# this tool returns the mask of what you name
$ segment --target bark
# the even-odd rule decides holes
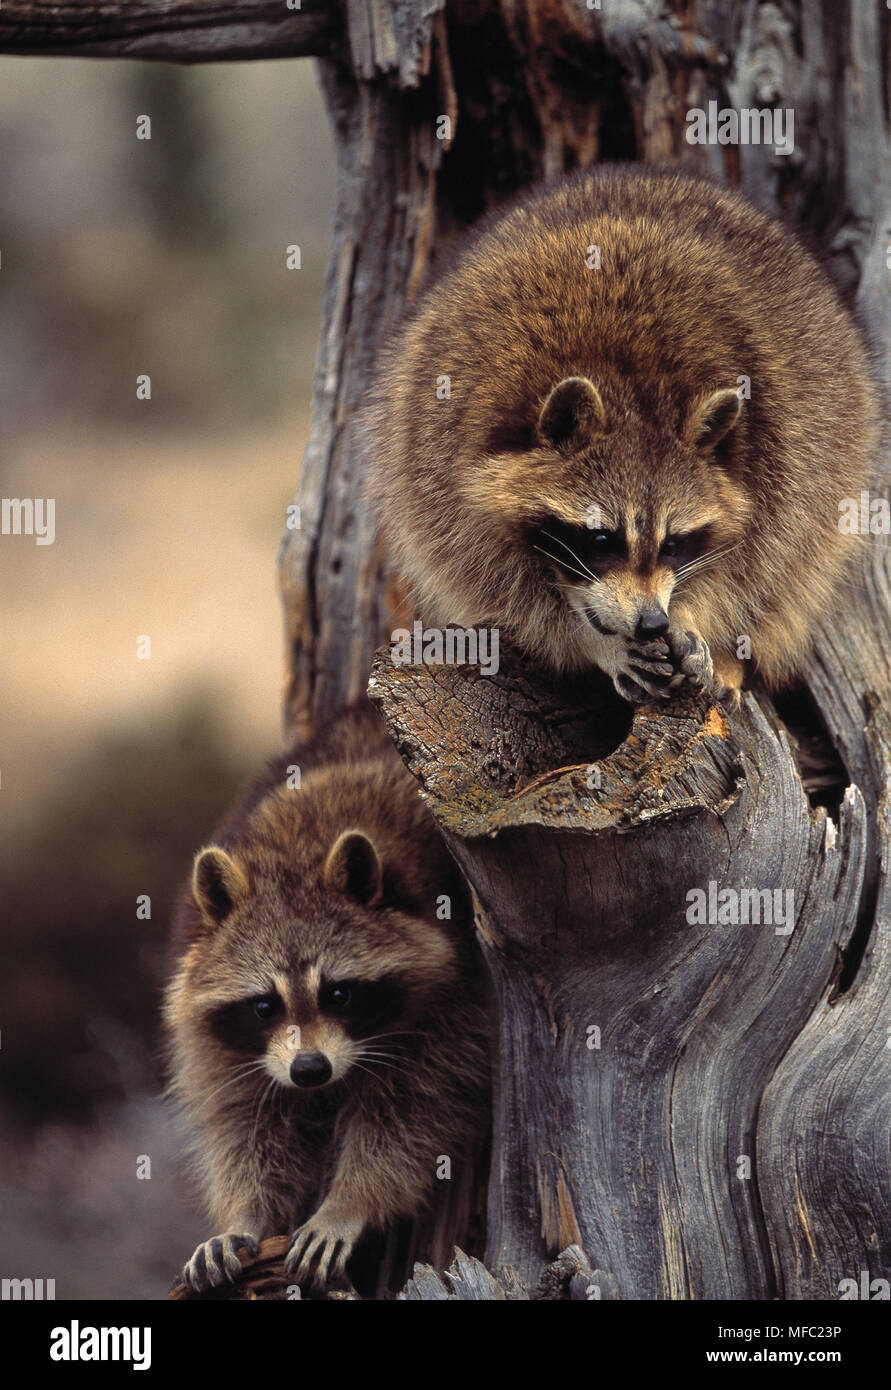
[[[66,0],[61,5],[44,0],[6,0],[0,7],[0,53],[24,55],[158,59],[188,63],[237,59],[319,55],[327,51],[334,30],[341,21],[337,4],[304,0],[301,10],[288,9],[284,0],[230,0],[229,4],[210,0],[117,0],[97,5],[91,0]]]
[[[875,999],[850,1016],[851,1052],[840,1057],[832,997],[864,892],[868,828],[863,796],[851,787],[835,816],[810,807],[781,728],[751,695],[737,714],[689,697],[636,711],[629,732],[615,732],[617,710],[602,689],[560,688],[518,660],[488,679],[468,668],[394,668],[382,653],[370,686],[478,901],[478,924],[498,994],[501,1030],[485,1265],[494,1270],[509,1264],[523,1283],[534,1286],[548,1260],[570,1243],[581,1246],[591,1263],[613,1275],[623,1298],[758,1298],[811,1296],[799,1263],[806,1232],[790,1188],[841,1182],[860,1229],[839,1233],[838,1200],[825,1193],[807,1228],[826,1220],[818,1273],[823,1298],[840,1279],[867,1266],[891,1234],[887,1187],[887,1065]],[[780,907],[794,904],[791,921],[743,925],[690,922],[689,890],[752,887],[781,891]],[[828,1161],[823,1133],[840,1064],[866,1092],[844,1107],[846,1130],[831,1126],[833,1157],[855,1167],[846,1181]],[[813,1040],[803,1045],[802,1064],[812,1073],[803,1086],[794,1051],[807,1031],[834,1042],[819,1066]],[[872,990],[887,1004],[888,978],[868,972]]]

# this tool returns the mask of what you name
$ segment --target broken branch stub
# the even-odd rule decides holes
[[[476,896],[480,931],[498,1002],[499,1036],[486,1264],[493,1271],[509,1264],[530,1287],[556,1252],[578,1244],[593,1265],[613,1276],[622,1298],[770,1298],[779,1288],[794,1298],[794,1271],[776,1268],[758,1187],[779,1186],[781,1176],[755,1170],[755,1130],[764,1091],[780,1060],[831,987],[843,945],[856,919],[866,837],[862,799],[849,788],[837,829],[808,804],[784,734],[749,695],[736,713],[689,693],[633,710],[619,703],[600,676],[555,681],[503,649],[500,673],[489,677],[468,666],[394,666],[387,651],[377,656],[368,689]]]
[[[633,927],[638,934],[665,919],[664,888],[673,875],[664,859],[665,839],[660,831],[680,818],[695,818],[684,837],[688,865],[704,872],[714,863],[715,821],[706,837],[697,822],[720,812],[738,798],[742,768],[723,709],[686,694],[664,711],[649,705],[635,710],[614,698],[599,673],[555,683],[510,654],[506,666],[502,649],[501,673],[486,678],[467,666],[392,666],[387,653],[377,655],[369,686],[400,751],[473,887],[490,927],[527,956],[587,954]],[[623,837],[636,830],[644,831],[618,853],[634,867],[628,878],[599,864],[595,881],[586,878],[593,844],[608,832]]]

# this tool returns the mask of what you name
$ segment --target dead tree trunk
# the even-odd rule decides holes
[[[888,537],[870,536],[852,592],[819,632],[803,689],[778,712],[750,695],[737,716],[688,699],[663,710],[618,711],[596,681],[559,688],[505,662],[497,679],[376,665],[371,689],[478,899],[480,929],[498,994],[501,1031],[486,1265],[515,1271],[496,1282],[461,1264],[447,1284],[423,1274],[407,1289],[408,1298],[519,1296],[558,1278],[546,1263],[563,1246],[580,1245],[597,1275],[572,1255],[559,1278],[591,1280],[604,1298],[837,1297],[841,1279],[891,1278],[889,777],[891,770]],[[301,528],[287,532],[279,561],[289,657],[285,723],[291,731],[364,689],[372,656],[404,608],[359,497],[366,460],[354,420],[382,336],[416,294],[426,269],[454,235],[518,187],[602,159],[662,161],[713,172],[808,231],[856,300],[885,364],[891,352],[888,9],[869,0],[611,0],[598,11],[571,0],[304,3],[299,13],[266,3],[61,5],[9,0],[0,8],[0,51],[202,59],[318,54],[338,145],[339,185],[311,434],[298,492]],[[779,159],[768,146],[687,145],[685,114],[714,100],[720,106],[793,108],[796,152]],[[707,927],[688,920],[687,888],[792,891],[794,925]],[[809,804],[781,718],[833,750],[842,772]]]

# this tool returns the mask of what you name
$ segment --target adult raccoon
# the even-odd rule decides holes
[[[765,684],[776,688],[797,672],[817,620],[836,601],[840,576],[856,540],[839,529],[839,504],[869,484],[879,437],[879,396],[859,332],[821,268],[790,234],[735,192],[681,173],[620,166],[583,173],[530,193],[505,213],[491,216],[442,271],[389,344],[367,409],[372,465],[369,488],[397,569],[414,588],[423,618],[430,623],[498,626],[532,657],[560,671],[599,665],[632,703],[664,694],[687,677],[716,692],[741,687],[744,654]]]

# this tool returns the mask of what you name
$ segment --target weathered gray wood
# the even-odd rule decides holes
[[[322,63],[323,82],[337,138],[338,160],[337,201],[325,297],[310,439],[303,461],[299,491],[300,527],[286,532],[278,563],[290,665],[285,697],[285,719],[289,730],[306,730],[317,714],[356,696],[364,689],[371,652],[385,633],[395,600],[386,591],[386,573],[360,491],[366,460],[357,428],[357,414],[382,333],[394,323],[426,265],[433,213],[434,173],[441,154],[433,130],[433,91],[429,88],[411,107],[389,81],[360,81],[339,62]],[[386,7],[351,6],[350,38],[360,72],[388,60],[407,84],[417,81],[431,54],[433,15],[425,20],[423,52],[417,25],[409,25],[402,44]],[[361,32],[356,31],[358,9],[362,11]]]
[[[413,1277],[398,1298],[407,1301],[504,1301],[507,1296],[503,1284],[497,1279],[477,1260],[468,1258],[458,1249],[451,1267],[441,1276],[429,1265],[416,1265]],[[528,1298],[528,1294],[519,1295]]]
[[[116,0],[98,5],[91,0],[64,0],[64,4],[42,0],[4,0],[0,8],[0,54],[155,59],[188,63],[237,59],[319,55],[327,53],[342,22],[336,0],[302,0],[301,9],[289,9],[284,0],[163,0]]]
[[[397,1298],[404,1301],[550,1301],[603,1299],[608,1302],[616,1297],[615,1282],[602,1271],[592,1270],[585,1254],[577,1245],[568,1247],[546,1268],[539,1283],[533,1287],[525,1286],[511,1267],[503,1267],[495,1276],[479,1261],[456,1249],[451,1265],[441,1275],[431,1265],[416,1265],[413,1275]]]
[[[759,1169],[771,1175],[761,1189],[781,1292],[791,1297],[837,1298],[842,1279],[891,1278],[891,1240],[884,1214],[891,1210],[891,1053],[888,1049],[891,931],[888,889],[891,674],[891,600],[889,538],[880,534],[865,539],[863,559],[848,596],[822,628],[809,673],[809,688],[850,774],[863,792],[868,812],[865,873],[857,923],[838,990],[828,988],[765,1092],[758,1137]],[[801,55],[789,74],[791,98],[805,104],[814,136],[804,166],[834,192],[823,200],[826,245],[842,280],[858,289],[857,305],[872,337],[886,382],[891,374],[891,292],[886,257],[891,228],[887,63],[889,14],[886,7],[853,3],[835,6],[804,6]],[[888,496],[888,449],[877,462],[876,492]],[[837,120],[826,122],[828,110],[839,112]]]
[[[501,1026],[487,1266],[512,1265],[524,1283],[535,1284],[546,1261],[571,1241],[614,1277],[623,1298],[771,1298],[776,1286],[757,1190],[763,1174],[754,1161],[756,1122],[766,1084],[832,981],[857,910],[866,840],[862,798],[850,792],[837,831],[822,810],[812,815],[782,736],[748,697],[739,716],[684,698],[669,710],[639,709],[627,739],[605,757],[599,745],[597,693],[557,725],[575,746],[561,750],[554,736],[554,687],[504,663],[495,681],[461,668],[393,668],[384,654],[375,663],[371,689],[476,895],[481,932],[498,992]],[[795,931],[779,936],[772,926],[692,925],[687,920],[687,892],[711,881],[720,889],[753,887],[794,893]],[[871,1220],[891,1235],[891,1215],[870,1206]],[[487,731],[501,730],[495,776]],[[559,691],[564,708],[585,691]],[[590,1028],[600,1029],[599,1048],[589,1047]]]
[[[888,1278],[891,1264],[891,1125],[889,1121],[889,980],[891,976],[891,903],[889,899],[889,844],[883,837],[880,896],[874,910],[869,946],[854,986],[836,999],[828,990],[794,1042],[766,1090],[758,1136],[758,1170],[771,1173],[772,1182],[764,1197],[768,1229],[782,1278],[781,1293],[788,1297],[838,1298],[843,1280],[853,1280],[860,1291],[864,1272],[868,1283]],[[885,797],[880,811],[887,825],[888,801]]]

